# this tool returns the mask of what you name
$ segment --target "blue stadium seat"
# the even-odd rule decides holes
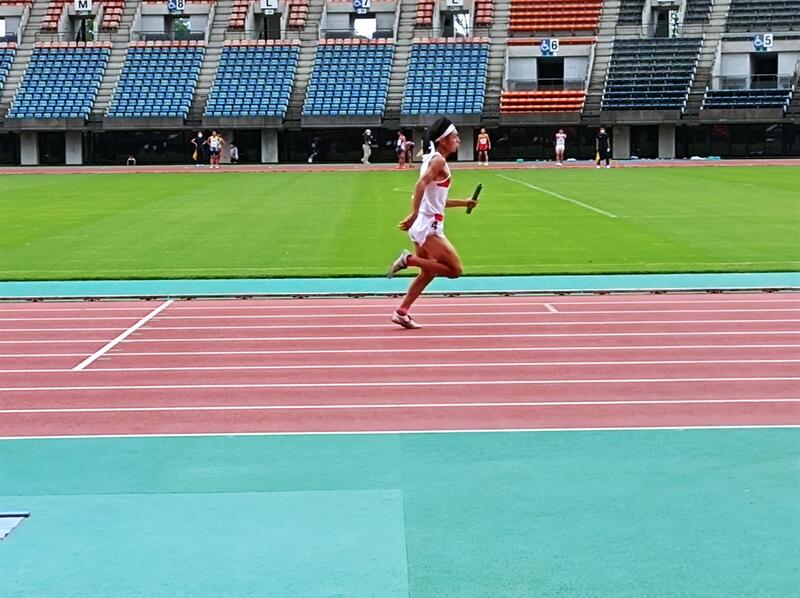
[[[414,43],[412,48],[402,108],[402,113],[408,115],[433,114],[478,114],[483,111],[488,55],[488,42],[460,42]]]
[[[357,41],[347,39],[324,42],[318,47],[306,96],[303,113],[306,116],[380,116],[384,113],[394,49],[394,45],[386,40]]]
[[[606,78],[602,101],[602,110],[680,110],[684,108],[696,67],[701,43],[701,39],[685,38],[655,38],[651,39],[639,39],[615,40],[612,50],[612,55]]]
[[[70,44],[65,47],[52,47],[38,46],[34,48],[28,67],[23,77],[19,91],[13,101],[7,118],[32,119],[43,119],[88,118],[94,104],[110,54],[110,48],[105,44],[96,46],[84,45],[79,46]]]
[[[706,90],[701,109],[730,109],[753,108],[787,108],[791,100],[792,88],[771,88],[769,89],[742,89]]]
[[[131,117],[135,118],[158,117],[178,117],[186,119],[202,65],[205,49],[203,45],[186,45],[185,41],[178,45],[144,45],[140,42],[129,46],[124,65],[107,113],[108,117]]]
[[[234,45],[224,47],[216,77],[205,112],[206,117],[284,117],[287,109],[296,70],[296,66],[299,49],[299,45],[265,45],[255,42],[259,45],[246,46]]]

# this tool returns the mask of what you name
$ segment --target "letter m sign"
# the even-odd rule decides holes
[[[92,8],[92,0],[74,0],[74,10],[77,12],[91,12]]]

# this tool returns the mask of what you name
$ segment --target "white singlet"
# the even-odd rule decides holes
[[[220,142],[218,137],[214,136],[213,136],[209,138],[209,146],[211,150],[219,150],[221,146]]]
[[[408,232],[411,239],[414,243],[422,246],[430,235],[444,237],[444,215],[451,179],[450,166],[446,166],[447,177],[442,181],[435,181],[428,184],[423,192],[418,215]],[[421,177],[426,172],[430,159],[423,164],[421,171]],[[436,151],[433,155],[441,155]]]
[[[564,149],[565,146],[566,134],[562,133],[557,133],[556,136],[556,148],[563,149]]]

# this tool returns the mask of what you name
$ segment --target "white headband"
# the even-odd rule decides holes
[[[449,135],[457,132],[455,125],[451,123],[448,127],[444,132],[444,133],[437,138],[434,143],[437,143]]]

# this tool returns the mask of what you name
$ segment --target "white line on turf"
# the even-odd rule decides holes
[[[71,440],[140,438],[193,438],[198,437],[211,438],[296,436],[395,435],[450,434],[507,433],[598,432],[637,432],[642,431],[655,432],[674,431],[678,432],[730,430],[792,430],[800,428],[800,424],[702,425],[667,426],[565,427],[541,428],[499,428],[392,430],[313,431],[251,432],[212,432],[188,433],[119,434],[42,435],[14,436],[0,436],[0,441],[59,440]]]
[[[609,384],[648,384],[714,382],[752,382],[799,381],[800,377],[784,376],[760,376],[758,377],[705,377],[586,379],[486,380],[422,381],[340,382],[300,383],[240,383],[194,384],[118,385],[113,385],[0,387],[0,392],[52,392],[114,390],[180,390],[257,388],[361,388],[459,386],[548,385]]]
[[[433,409],[543,407],[563,406],[568,407],[617,406],[637,405],[641,406],[660,405],[704,404],[751,404],[800,403],[800,398],[787,398],[779,399],[759,398],[757,399],[670,399],[646,400],[570,401],[477,402],[451,403],[419,403],[343,404],[285,405],[218,405],[186,406],[134,407],[103,407],[0,409],[0,414],[67,413],[159,412],[248,411],[324,410],[373,410],[396,409]]]
[[[200,371],[247,371],[272,370],[276,371],[309,370],[387,369],[466,368],[498,368],[511,367],[516,368],[531,367],[611,366],[661,365],[756,364],[773,364],[800,363],[800,359],[707,359],[705,360],[658,360],[612,361],[511,362],[435,363],[344,364],[297,364],[275,365],[222,365],[200,366],[173,366],[92,368],[92,372],[145,372],[164,371],[177,372]],[[57,373],[69,371],[65,369],[52,368],[48,369],[0,369],[1,374],[22,373],[26,374],[39,373]]]
[[[497,174],[498,177],[514,182],[554,197],[574,204],[597,213],[604,215],[610,218],[617,218],[617,215],[563,195],[529,183],[503,175]]]
[[[171,299],[166,301],[154,309],[149,313],[98,350],[73,368],[73,372],[83,370],[92,363],[145,324],[150,320],[156,316],[174,302]]]

